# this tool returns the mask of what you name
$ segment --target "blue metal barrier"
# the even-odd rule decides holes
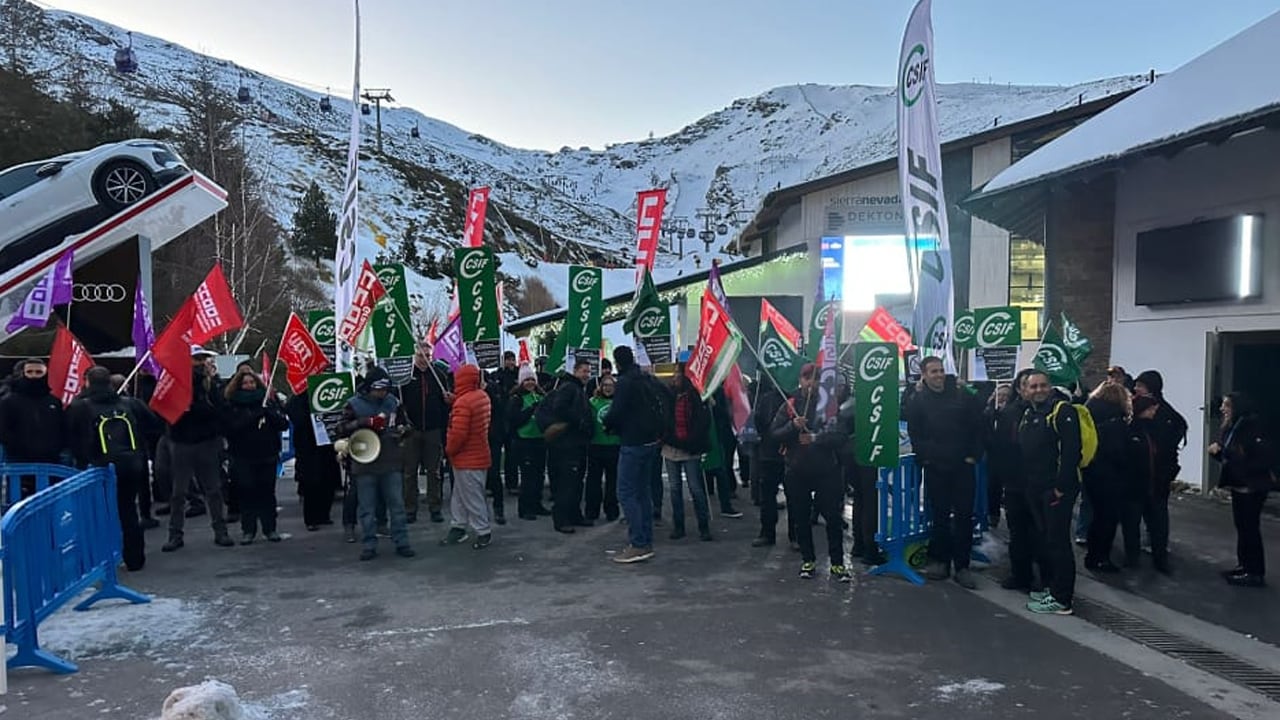
[[[913,455],[904,455],[900,460],[897,468],[881,468],[876,485],[879,503],[879,524],[875,539],[888,559],[884,564],[871,568],[869,572],[874,575],[897,574],[917,585],[924,585],[925,579],[911,566],[907,553],[907,545],[926,539],[929,533],[930,521],[920,470]]]
[[[0,482],[5,488],[0,504],[5,510],[22,500],[22,478],[31,478],[34,484],[33,493],[43,490],[60,481],[75,475],[78,471],[74,468],[62,465],[27,463],[16,463],[12,464],[0,464]]]
[[[115,468],[95,468],[80,472],[54,466],[54,470],[71,476],[18,502],[0,518],[0,530],[4,551],[4,630],[7,641],[17,646],[17,654],[6,663],[9,669],[31,666],[42,667],[61,674],[76,672],[77,666],[40,648],[37,633],[38,625],[95,582],[99,589],[74,609],[81,612],[103,599],[121,599],[144,604],[150,599],[117,583],[116,570],[122,555],[122,537],[117,506]],[[31,467],[47,469],[52,466],[4,466],[0,472],[13,477],[29,473]]]
[[[912,565],[908,550],[911,545],[927,541],[932,529],[930,511],[921,469],[912,453],[901,456],[898,468],[880,468],[877,483],[879,510],[879,524],[875,539],[885,554],[886,562],[869,570],[872,575],[897,574],[917,585],[924,585],[925,579]],[[972,559],[989,564],[989,558],[976,548],[982,541],[987,525],[987,465],[985,459],[980,462],[975,470],[974,525]]]

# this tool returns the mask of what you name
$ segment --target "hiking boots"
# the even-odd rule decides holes
[[[462,528],[455,527],[450,529],[446,536],[440,541],[440,545],[444,546],[448,546],[460,544],[465,540],[467,535],[466,530]]]
[[[945,580],[949,578],[951,574],[949,564],[936,561],[932,561],[927,564],[925,574],[926,578],[932,580]]]
[[[490,545],[492,540],[491,533],[486,533],[484,534],[478,535],[472,545],[472,549],[479,550],[484,549]]]
[[[277,531],[272,531],[265,533],[265,537],[267,541],[275,543],[282,541],[282,537]]]
[[[958,568],[954,574],[954,581],[963,588],[974,591],[977,587],[976,579],[968,568]]]
[[[235,543],[228,534],[224,533],[215,534],[214,543],[221,547],[231,547],[235,545]]]
[[[754,539],[751,544],[752,547],[765,547],[774,546],[777,541],[773,538],[765,537],[761,536]]]
[[[395,550],[396,555],[405,558],[411,558],[416,556],[416,552],[411,547],[406,545],[397,547]]]
[[[253,544],[256,537],[256,533],[245,533],[242,538],[240,544],[245,546]]]
[[[173,552],[183,547],[185,542],[181,536],[171,536],[167,542],[161,547],[161,552]]]

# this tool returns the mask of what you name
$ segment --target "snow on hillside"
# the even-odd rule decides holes
[[[799,85],[776,88],[753,98],[740,99],[667,137],[619,144],[600,150],[563,148],[556,152],[515,149],[404,107],[382,108],[384,155],[375,152],[373,115],[362,117],[361,214],[369,224],[359,228],[360,252],[376,256],[375,229],[394,241],[410,218],[419,222],[420,251],[445,258],[461,237],[467,188],[480,184],[493,187],[485,241],[503,252],[539,263],[536,267],[506,260],[500,272],[513,277],[535,274],[549,284],[557,301],[566,302],[560,267],[578,261],[618,268],[631,267],[636,191],[656,186],[669,188],[667,222],[683,217],[701,229],[695,213],[706,208],[732,229],[704,253],[658,256],[658,278],[670,278],[722,252],[770,191],[893,156],[896,150],[896,110],[892,87]],[[273,212],[287,227],[297,200],[314,177],[336,207],[341,194],[351,105],[335,87],[331,112],[320,111],[321,92],[292,85],[153,37],[132,35],[141,68],[135,76],[115,73],[111,61],[114,48],[127,42],[127,31],[95,19],[47,9],[43,17],[50,36],[43,42],[24,32],[29,63],[63,89],[76,71],[95,97],[122,99],[137,108],[145,125],[177,127],[185,116],[180,104],[204,62],[214,69],[217,83],[232,99],[242,84],[253,95],[245,110],[243,141],[269,186]],[[1062,88],[963,84],[939,87],[939,117],[944,141],[1048,112],[1143,84],[1143,77],[1123,77]],[[412,277],[409,286],[430,313],[448,302],[445,281]]]

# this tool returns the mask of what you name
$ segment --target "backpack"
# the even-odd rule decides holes
[[[116,460],[128,457],[137,452],[138,448],[137,438],[129,414],[118,410],[107,413],[103,413],[99,415],[96,425],[96,431],[99,449],[103,458],[110,460]]]
[[[657,432],[666,425],[668,419],[673,411],[672,404],[672,399],[667,390],[655,376],[641,373],[637,389],[641,400],[639,406],[646,416],[647,426]]]
[[[1084,468],[1090,465],[1096,455],[1098,444],[1098,435],[1096,425],[1090,411],[1083,405],[1074,404],[1064,401],[1059,401],[1048,416],[1048,421],[1056,429],[1056,415],[1063,405],[1068,405],[1077,413],[1081,439],[1081,457],[1078,467]]]

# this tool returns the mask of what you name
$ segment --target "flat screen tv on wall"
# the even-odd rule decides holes
[[[1232,301],[1259,297],[1262,292],[1262,215],[1252,214],[1219,218],[1141,232],[1136,239],[1135,305],[1152,306],[1192,303]]]

